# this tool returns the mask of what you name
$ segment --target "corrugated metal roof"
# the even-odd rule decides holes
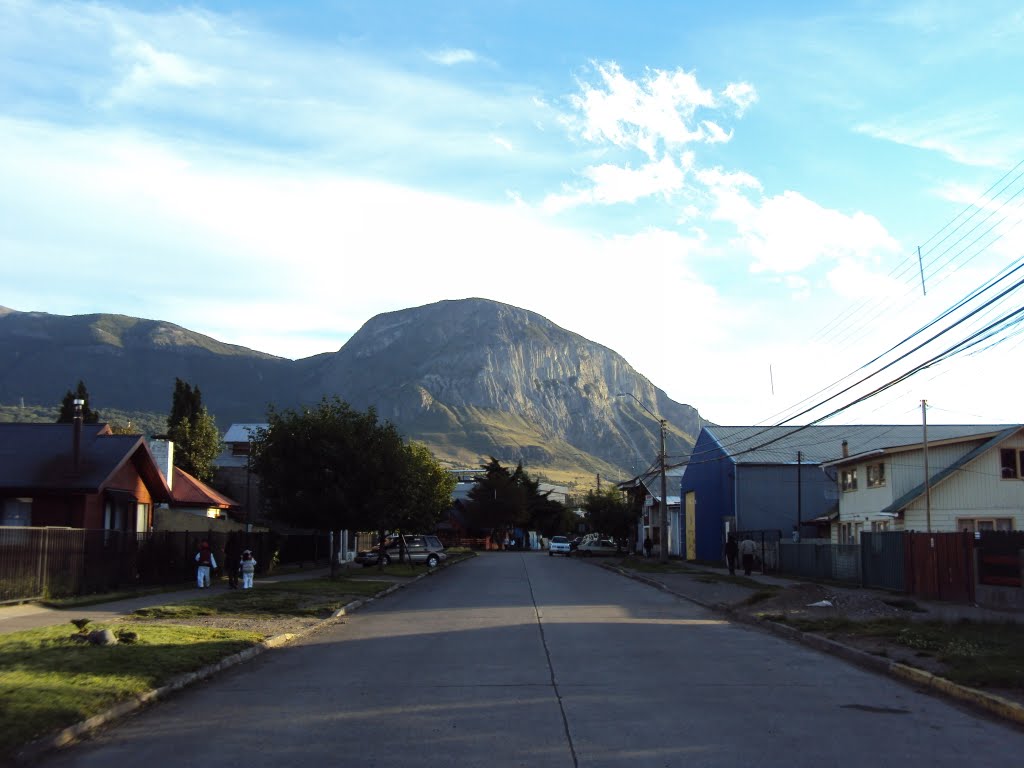
[[[795,464],[800,450],[802,463],[819,464],[843,459],[843,440],[847,441],[849,454],[853,456],[874,451],[921,445],[924,431],[921,425],[816,425],[812,426],[757,427],[753,426],[737,427],[721,426],[703,428],[737,464]],[[1021,425],[954,425],[928,424],[928,442],[994,435]],[[699,462],[701,457],[696,451],[690,458],[690,462]]]
[[[266,423],[239,423],[230,425],[223,438],[223,442],[228,443],[243,443],[248,442],[255,431],[261,429],[266,429],[269,425]]]

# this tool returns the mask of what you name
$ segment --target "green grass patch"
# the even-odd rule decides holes
[[[318,578],[307,580],[260,584],[258,580],[253,589],[228,591],[185,603],[141,608],[132,613],[140,618],[186,620],[193,617],[207,617],[221,615],[319,617],[327,616],[355,598],[375,595],[391,586],[392,582],[385,580],[338,578]]]
[[[921,622],[902,619],[884,619],[866,622],[859,622],[838,618],[813,620],[788,618],[784,621],[803,631],[827,634],[843,634],[880,639],[916,652],[917,656],[935,658],[945,666],[944,676],[956,683],[979,688],[1000,688],[1024,690],[1024,625],[1012,622],[988,622],[964,621],[949,623],[937,621]]]
[[[10,757],[20,746],[102,712],[114,704],[162,685],[178,675],[195,670],[256,644],[263,639],[261,635],[243,631],[132,622],[119,622],[115,625],[89,624],[89,629],[114,628],[137,635],[134,643],[103,646],[75,642],[69,638],[77,631],[69,624],[0,635],[0,723],[0,758]]]

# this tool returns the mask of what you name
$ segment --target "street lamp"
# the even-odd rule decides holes
[[[618,393],[616,397],[632,397],[646,412],[659,421],[660,429],[660,449],[659,453],[660,485],[661,497],[659,507],[659,524],[662,540],[659,549],[659,559],[661,563],[668,563],[668,507],[666,473],[666,420],[657,416],[632,393]]]

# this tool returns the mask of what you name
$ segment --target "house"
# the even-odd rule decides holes
[[[212,520],[222,521],[217,526],[223,528],[228,519],[228,512],[238,513],[241,508],[239,503],[206,484],[174,464],[174,442],[158,436],[149,442],[150,449],[171,492],[172,498],[171,503],[156,507],[154,518],[154,528],[161,530],[195,530],[197,526],[196,517],[204,518],[208,526]],[[240,528],[228,524],[228,528]]]
[[[151,529],[154,504],[171,502],[171,493],[144,438],[137,435],[115,435],[106,424],[83,424],[78,420],[73,424],[0,423],[0,525],[65,527],[143,532]]]
[[[901,531],[948,532],[998,530],[1009,531],[1024,528],[1024,425],[927,426],[927,444],[921,427],[898,427],[883,446],[850,453],[824,465],[837,473],[840,492],[838,525],[834,526],[834,543],[859,543],[861,531]]]
[[[719,561],[729,531],[769,531],[787,537],[797,525],[803,538],[819,535],[837,542],[856,541],[858,530],[892,530],[897,510],[919,498],[903,498],[919,485],[923,486],[923,427],[912,425],[816,425],[775,427],[704,427],[699,436],[680,485],[685,517],[684,531],[688,559]],[[967,425],[928,425],[929,442],[943,449],[935,454],[932,476],[949,469],[974,449],[1015,427]],[[896,472],[900,475],[898,493],[888,500],[886,494],[857,496],[876,508],[866,513],[857,507],[857,520],[848,517],[849,528],[842,528],[840,503],[843,498],[850,516],[855,508],[850,492],[860,476],[866,491],[869,471],[872,492],[884,487],[897,492]],[[918,456],[918,484],[903,479],[906,472],[912,472],[915,448]],[[895,463],[869,458],[887,455],[902,457]],[[999,463],[999,452],[990,459]],[[888,472],[881,480],[877,474]]]
[[[253,439],[260,431],[269,428],[268,423],[234,423],[229,426],[222,439],[224,449],[215,461],[214,483],[229,496],[240,501],[240,514],[249,523],[256,522],[260,517],[259,513],[262,504],[259,481],[252,471],[250,461],[250,453]]]
[[[654,551],[659,553],[662,539],[660,527],[661,492],[661,477],[660,468],[655,468],[617,486],[626,493],[632,507],[642,509],[641,517],[637,524],[636,541],[638,552],[643,541],[649,536],[654,544]],[[680,496],[672,494],[674,490],[678,489],[685,470],[685,464],[666,468],[666,488],[669,555],[679,555],[682,551],[680,516]]]

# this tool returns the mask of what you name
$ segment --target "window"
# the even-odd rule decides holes
[[[860,523],[841,523],[839,529],[839,538],[838,543],[845,545],[854,545],[858,544]]]
[[[890,530],[890,525],[889,521],[871,521],[871,528],[872,532],[884,532]]]
[[[885,480],[884,463],[880,463],[874,464],[867,465],[867,488],[873,488],[885,486]]]
[[[1019,477],[1017,458],[1017,452],[1013,449],[1000,449],[1001,479],[1015,479]]]
[[[1006,517],[1004,518],[957,518],[957,531],[965,531],[972,532],[979,534],[984,531],[1014,531],[1013,518]]]
[[[843,470],[841,474],[841,487],[844,492],[853,491],[857,490],[857,472],[856,468],[848,470]]]

